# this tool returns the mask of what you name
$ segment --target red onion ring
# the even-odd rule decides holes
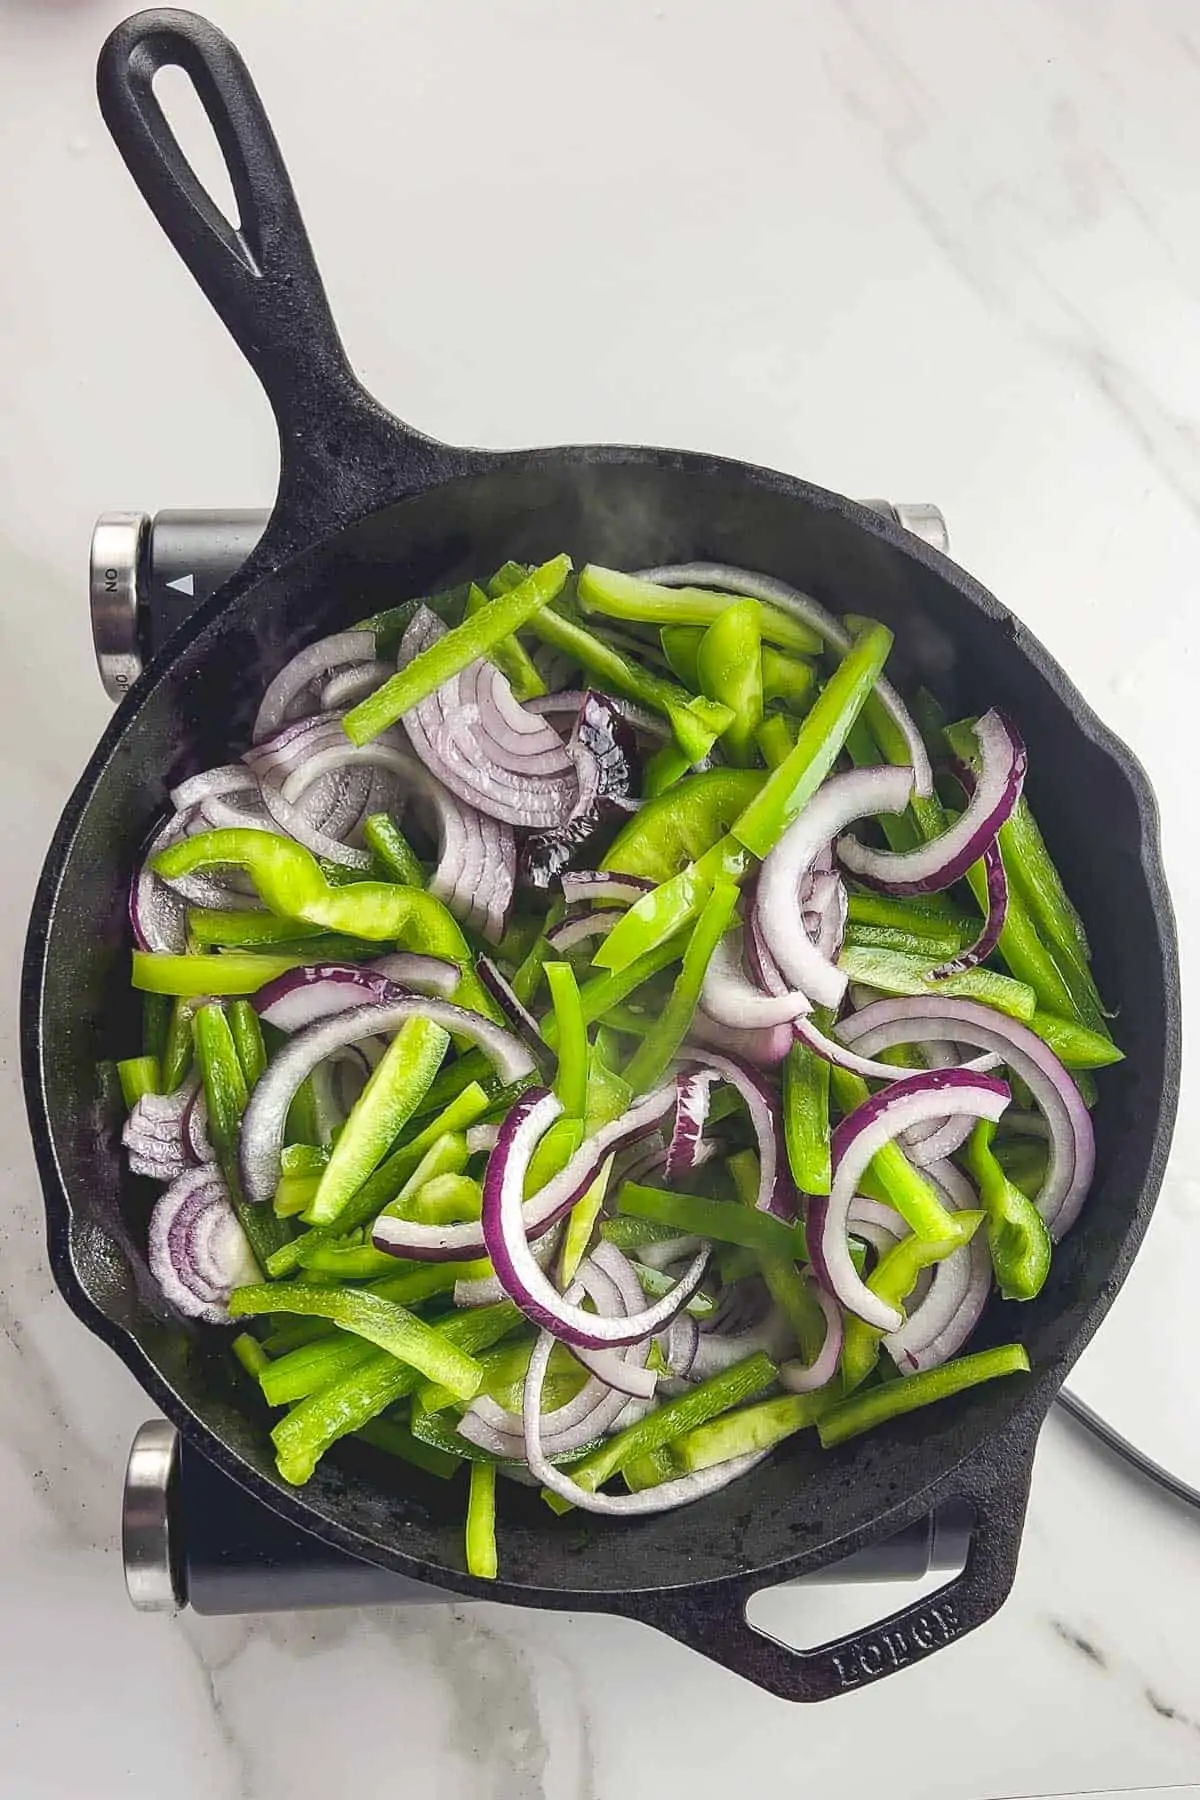
[[[599,871],[568,871],[561,876],[562,891],[569,906],[581,901],[612,900],[633,904],[655,885],[645,878],[615,872]]]
[[[706,1055],[715,1050],[758,1068],[774,1068],[784,1060],[792,1043],[792,1027],[788,1025],[742,1030],[721,1024],[710,1018],[703,1008],[698,1008],[689,1029],[688,1048],[698,1055]]]
[[[879,1000],[841,1022],[838,1030],[848,1041],[872,1051],[900,1043],[921,1043],[931,1038],[957,1040],[999,1055],[1012,1073],[1027,1085],[1048,1126],[1050,1150],[1046,1179],[1035,1201],[1055,1242],[1072,1226],[1083,1204],[1094,1172],[1095,1148],[1092,1120],[1071,1076],[1050,1048],[1026,1026],[975,1002],[948,998],[938,999]]]
[[[789,1221],[796,1217],[799,1201],[791,1175],[782,1135],[778,1097],[768,1083],[754,1070],[732,1058],[705,1051],[702,1066],[736,1089],[746,1107],[758,1146],[760,1178],[755,1208]]]
[[[674,1082],[665,1085],[634,1103],[620,1119],[605,1125],[585,1141],[563,1169],[523,1205],[524,1227],[530,1240],[537,1240],[582,1197],[595,1180],[609,1154],[648,1133],[675,1105]],[[488,1254],[482,1225],[474,1222],[435,1227],[382,1214],[374,1223],[372,1239],[376,1247],[395,1255],[420,1260],[454,1260],[478,1258]],[[489,1167],[501,1151],[500,1137],[489,1159]]]
[[[765,994],[751,982],[743,966],[743,941],[741,931],[736,929],[727,934],[717,945],[710,960],[702,988],[700,1003],[706,1015],[720,1024],[740,1030],[770,1028],[791,1022],[811,1010],[807,996],[795,990],[778,994]]]
[[[260,1274],[248,1242],[234,1214],[218,1171],[210,1164],[182,1175],[160,1196],[151,1214],[148,1247],[149,1268],[167,1300],[184,1316],[219,1324],[228,1321],[227,1301],[234,1287],[258,1280]]]
[[[568,1301],[554,1289],[529,1250],[523,1192],[531,1155],[551,1123],[562,1114],[561,1104],[551,1092],[534,1089],[520,1097],[501,1126],[499,1140],[490,1157],[484,1180],[482,1222],[485,1247],[502,1285],[530,1320],[575,1348],[596,1349],[631,1343],[660,1331],[685,1304],[701,1281],[711,1249],[706,1244],[670,1293],[646,1309],[626,1319],[613,1320],[587,1313],[576,1301]]]
[[[542,718],[521,708],[503,674],[489,661],[479,660],[451,679],[404,715],[404,725],[416,754],[437,779],[478,811],[531,831],[561,827],[568,820],[579,794],[573,763],[560,737]],[[400,668],[443,636],[446,628],[428,608],[419,608],[405,633],[398,661]]]
[[[267,687],[257,714],[252,735],[254,743],[258,744],[279,730],[286,720],[291,706],[304,691],[321,676],[349,664],[374,662],[376,653],[375,634],[366,630],[351,630],[329,636],[303,649],[284,666]]]
[[[589,912],[565,919],[550,929],[546,935],[546,940],[552,949],[561,954],[583,942],[595,937],[606,935],[620,919],[622,913],[616,908]]]
[[[836,1375],[844,1337],[844,1323],[837,1299],[807,1272],[803,1278],[818,1301],[826,1322],[825,1338],[811,1365],[795,1360],[779,1365],[779,1381],[781,1386],[793,1393],[809,1392],[824,1386]]]
[[[808,1246],[815,1274],[849,1311],[887,1332],[897,1331],[904,1320],[897,1309],[875,1295],[857,1275],[848,1248],[849,1209],[860,1177],[877,1151],[912,1125],[953,1112],[997,1121],[1011,1099],[1008,1087],[994,1078],[952,1069],[910,1075],[874,1095],[841,1121],[831,1137],[832,1184],[829,1196],[810,1196],[807,1217]]]
[[[980,772],[966,808],[941,836],[908,852],[894,852],[865,846],[850,834],[838,840],[838,857],[859,879],[895,895],[907,896],[939,891],[960,880],[995,840],[998,831],[1010,816],[1022,790],[1028,759],[1023,741],[1013,724],[993,709],[977,721],[974,728],[980,751]]]
[[[803,927],[798,896],[804,880],[825,844],[853,820],[870,814],[903,812],[913,788],[910,769],[880,766],[853,770],[828,779],[769,853],[761,866],[755,897],[755,914],[763,943],[784,977],[816,1004],[837,1008],[844,995],[848,979],[814,944]]]
[[[399,953],[368,965],[329,963],[316,963],[291,969],[259,989],[250,1000],[265,1023],[291,1034],[332,1016],[359,1008],[370,1002],[382,1004],[406,998],[405,987],[443,997],[454,990],[461,975],[456,965],[438,958]],[[394,971],[403,966],[406,981],[400,986]]]
[[[270,1063],[254,1088],[243,1118],[240,1149],[241,1177],[246,1198],[255,1203],[269,1203],[278,1185],[284,1126],[291,1101],[303,1080],[336,1051],[378,1035],[394,1034],[411,1018],[427,1019],[478,1045],[492,1061],[505,1084],[533,1073],[534,1063],[523,1045],[508,1032],[477,1014],[434,997],[407,997],[368,1004],[317,1021],[296,1033]]]

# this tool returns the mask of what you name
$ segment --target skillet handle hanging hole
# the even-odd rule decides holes
[[[974,1517],[964,1566],[952,1579],[881,1619],[810,1649],[792,1645],[751,1620],[755,1600],[780,1594],[780,1587],[751,1582],[718,1583],[709,1589],[635,1596],[626,1611],[780,1698],[812,1703],[859,1690],[946,1647],[991,1618],[1007,1599],[1014,1581],[1028,1495],[1034,1443],[1009,1450],[1002,1474],[959,1470],[940,1496],[969,1506]],[[804,1584],[792,1588],[796,1599],[793,1617],[802,1616]],[[836,1568],[826,1566],[823,1578],[836,1581]],[[794,1570],[791,1580],[802,1578],[802,1569]]]
[[[254,561],[260,570],[392,499],[419,491],[457,470],[464,456],[402,424],[368,395],[352,372],[336,328],[287,169],[256,88],[237,49],[214,24],[188,11],[156,9],[134,15],[115,28],[99,54],[97,89],[101,112],[126,165],[160,225],[239,346],[265,389],[278,423],[281,449],[280,486],[275,515]],[[155,77],[176,68],[188,78],[220,151],[230,196],[222,208],[196,171],[164,111]]]

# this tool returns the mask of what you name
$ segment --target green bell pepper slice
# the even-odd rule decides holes
[[[790,1046],[783,1068],[782,1103],[785,1144],[792,1177],[801,1193],[813,1195],[829,1194],[831,1184],[830,1125],[829,1105],[830,1085],[830,1064],[798,1040]]]
[[[704,635],[704,628],[700,626],[664,625],[659,634],[664,655],[671,671],[686,687],[698,692],[700,684],[697,662],[699,647]]]
[[[242,1191],[239,1162],[240,1127],[248,1096],[247,1082],[225,1011],[218,1002],[201,1005],[193,1018],[193,1035],[206,1101],[208,1134],[232,1205],[260,1268],[265,1268],[271,1256],[290,1235],[290,1228],[270,1207],[248,1204]]]
[[[493,645],[489,654],[490,659],[509,682],[514,698],[520,703],[546,694],[546,686],[531,658],[517,636],[513,634],[500,639]],[[466,602],[466,616],[474,616],[489,605],[489,595],[476,584],[472,583],[469,589]]]
[[[383,1350],[424,1377],[448,1387],[463,1401],[471,1400],[479,1388],[483,1373],[475,1359],[399,1304],[361,1290],[321,1287],[300,1283],[247,1286],[234,1290],[229,1299],[230,1317],[239,1318],[282,1312],[323,1318]]]
[[[697,665],[702,691],[713,700],[728,706],[733,716],[720,741],[730,762],[741,767],[753,766],[756,751],[755,734],[763,718],[760,615],[759,603],[749,600],[732,602],[723,608],[706,630],[698,652]]]
[[[403,885],[425,887],[425,875],[421,864],[400,829],[387,812],[369,815],[363,826],[364,845],[373,855],[387,880]]]
[[[618,971],[686,925],[696,914],[717,878],[741,882],[759,857],[765,856],[807,803],[840,754],[848,732],[879,675],[893,641],[891,632],[879,624],[858,635],[803,723],[793,750],[779,767],[773,770],[731,825],[729,833],[688,866],[636,902],[596,950],[594,961],[600,967]]]
[[[645,803],[619,833],[600,864],[603,870],[664,882],[702,857],[727,831],[729,826],[760,790],[766,777],[762,771],[719,768],[691,775],[667,793]]]
[[[984,1212],[960,1210],[952,1215],[953,1229],[946,1237],[936,1241],[911,1235],[902,1239],[883,1255],[867,1280],[867,1287],[880,1298],[900,1311],[911,1294],[921,1273],[968,1244],[985,1218]],[[880,1343],[887,1333],[853,1315],[847,1315],[840,1363],[844,1393],[849,1394],[865,1380],[877,1363]]]
[[[976,1182],[986,1217],[987,1238],[998,1285],[1004,1299],[1023,1301],[1033,1299],[1040,1291],[1050,1270],[1052,1247],[1049,1231],[1036,1206],[1007,1176],[995,1157],[992,1146],[996,1128],[991,1121],[979,1121],[969,1137],[966,1150],[967,1165]]]
[[[812,629],[775,606],[732,594],[692,587],[668,587],[589,562],[579,573],[577,591],[581,606],[609,617],[658,626],[711,626],[731,605],[754,607],[761,638],[799,654],[817,654],[823,647],[822,640]]]
[[[961,974],[934,979],[928,960],[891,950],[847,945],[839,955],[838,966],[852,981],[865,984],[891,995],[923,997],[956,997],[974,1000],[1027,1024],[1034,1020],[1037,1004],[1033,988],[982,966]]]
[[[812,703],[817,682],[816,670],[813,664],[778,650],[768,643],[764,643],[761,654],[761,678],[764,702],[776,701],[787,707],[792,714],[804,714]]]
[[[691,1026],[712,954],[735,919],[739,890],[730,883],[718,882],[709,894],[683,954],[681,968],[665,1008],[622,1073],[634,1094],[642,1094],[654,1086],[662,1077],[681,1046]]]
[[[728,1201],[663,1190],[627,1181],[621,1186],[616,1200],[619,1214],[669,1227],[674,1235],[692,1235],[749,1249],[757,1253],[788,1261],[807,1260],[803,1227],[784,1223],[770,1214]]]
[[[470,1467],[469,1488],[465,1539],[467,1573],[479,1578],[495,1580],[498,1570],[496,1535],[496,1466],[490,1463],[472,1462]]]
[[[487,602],[415,657],[391,679],[348,711],[342,723],[351,742],[360,746],[367,743],[480,657],[489,656],[497,645],[532,620],[533,616],[562,592],[572,567],[570,558],[563,554],[538,567],[508,593]]]
[[[275,914],[374,942],[394,941],[409,949],[455,962],[461,970],[455,1001],[496,1020],[499,1014],[471,969],[471,950],[456,920],[435,896],[415,887],[372,881],[357,881],[345,886],[332,886],[314,856],[300,844],[268,833],[241,828],[203,833],[172,846],[155,858],[153,868],[167,879],[215,867],[235,866],[246,870],[264,904]],[[193,964],[209,961],[216,976],[225,962],[269,965],[261,980],[235,991],[247,992],[306,959],[300,958],[171,958]]]
[[[791,753],[798,738],[798,727],[782,713],[774,712],[766,717],[755,732],[755,742],[769,770],[779,769]]]
[[[568,963],[560,961],[548,962],[543,965],[554,1010],[557,1063],[554,1090],[567,1116],[582,1119],[586,1110],[589,1070],[589,1049],[585,1016],[574,971]]]
[[[121,1091],[127,1110],[131,1111],[145,1095],[163,1093],[161,1067],[157,1056],[143,1055],[118,1061],[116,1065]]]
[[[307,1217],[313,1225],[329,1225],[339,1220],[346,1205],[380,1163],[432,1083],[450,1043],[449,1034],[440,1026],[422,1018],[409,1018],[396,1033],[353,1106],[332,1149]]]
[[[312,954],[266,955],[232,953],[215,955],[172,954],[135,950],[132,954],[132,986],[140,991],[191,999],[240,996],[252,993],[284,973],[313,960]]]
[[[804,1393],[782,1395],[727,1413],[683,1433],[667,1446],[676,1473],[695,1473],[738,1456],[770,1449],[802,1430],[810,1428],[836,1404],[837,1396],[829,1387]]]
[[[1010,1344],[948,1361],[936,1368],[904,1377],[858,1393],[824,1413],[816,1423],[822,1447],[832,1448],[887,1421],[987,1381],[1030,1370],[1029,1358],[1022,1344]]]
[[[228,1004],[227,1015],[231,1034],[248,1090],[252,1092],[267,1065],[267,1053],[261,1025],[256,1011],[250,1003],[242,999],[234,999]]]

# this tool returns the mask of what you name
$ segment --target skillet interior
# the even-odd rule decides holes
[[[263,684],[297,646],[379,607],[490,568],[510,555],[537,560],[560,550],[623,567],[703,557],[766,569],[809,589],[837,611],[866,610],[896,628],[895,676],[927,683],[954,714],[1000,705],[1017,719],[1030,747],[1029,796],[1092,939],[1099,987],[1115,1008],[1126,1062],[1100,1076],[1097,1179],[1080,1223],[1060,1249],[1040,1299],[1020,1309],[994,1299],[974,1344],[1023,1337],[1035,1366],[1034,1378],[983,1389],[828,1454],[796,1441],[748,1480],[683,1513],[626,1524],[572,1516],[556,1522],[531,1495],[504,1498],[504,1594],[534,1600],[711,1581],[814,1553],[906,1507],[990,1439],[1029,1437],[1117,1289],[1147,1223],[1160,1180],[1174,1112],[1178,1067],[1178,1006],[1172,919],[1157,854],[1154,805],[1138,766],[1096,720],[1046,653],[985,591],[946,560],[843,499],[781,476],[709,459],[653,451],[581,450],[515,456],[372,515],[221,608],[221,596],[196,616],[122,707],[65,813],[40,886],[26,959],[24,1041],[31,1118],[46,1187],[51,1252],[63,1291],[203,1450],[301,1523],[366,1555],[461,1587],[462,1492],[353,1449],[326,1461],[305,1490],[286,1490],[275,1474],[263,1416],[231,1385],[211,1340],[168,1319],[145,1272],[143,1246],[151,1189],[126,1174],[94,1101],[97,1059],[132,1052],[138,1013],[128,988],[127,887],[139,846],[171,783],[244,747]]]

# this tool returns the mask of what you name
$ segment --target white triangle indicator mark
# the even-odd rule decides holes
[[[194,596],[194,576],[191,572],[165,584],[170,588],[189,596]]]

